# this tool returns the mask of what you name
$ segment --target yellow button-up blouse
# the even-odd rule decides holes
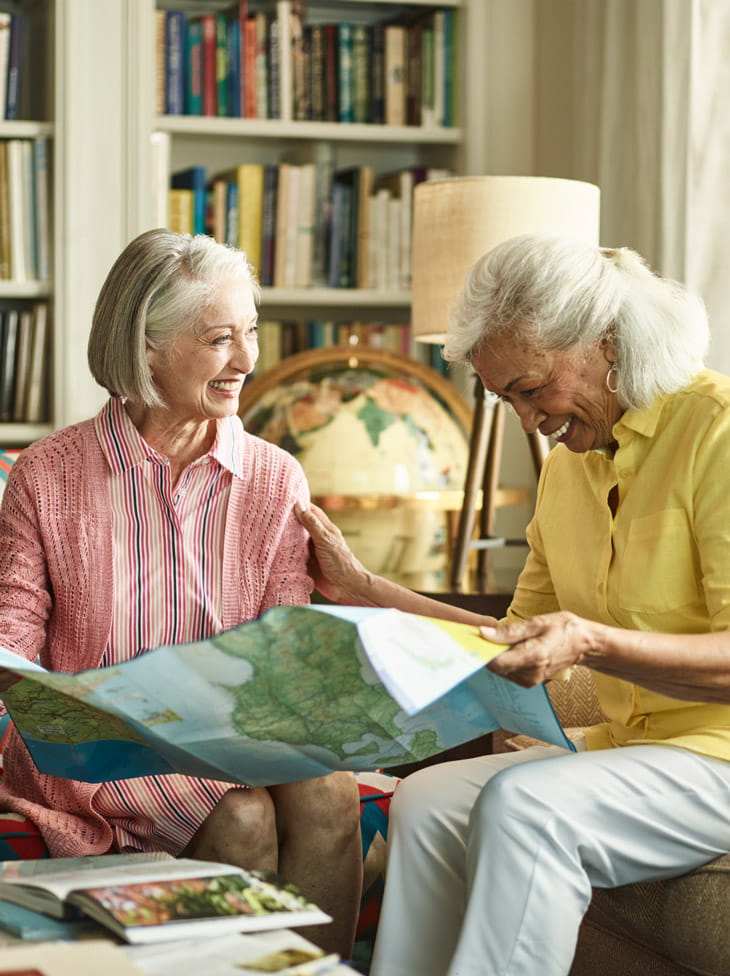
[[[681,392],[659,398],[649,409],[627,411],[613,429],[618,447],[614,456],[597,450],[575,455],[559,444],[550,453],[541,474],[535,515],[527,531],[531,550],[518,582],[509,617],[520,618],[561,609],[607,624],[636,630],[690,634],[730,629],[730,378],[706,370]],[[679,701],[624,681],[593,672],[600,702],[609,721],[588,731],[588,749],[653,742],[679,747],[730,760],[730,706]],[[617,485],[619,503],[614,517],[608,504],[608,494]],[[728,635],[728,665],[730,669],[730,639]]]

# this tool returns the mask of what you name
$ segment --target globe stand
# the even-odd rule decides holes
[[[474,411],[469,446],[469,456],[462,503],[458,519],[454,546],[450,564],[450,590],[456,593],[464,592],[468,558],[471,551],[476,550],[476,590],[481,593],[488,592],[487,558],[489,551],[498,548],[527,545],[524,538],[507,538],[494,535],[496,509],[529,501],[529,492],[524,488],[505,489],[499,487],[498,482],[504,439],[505,406],[503,401],[489,397],[480,380],[476,376],[474,396]],[[540,433],[526,433],[528,444],[537,479],[548,450],[547,441]],[[478,536],[473,539],[477,510],[479,514]]]

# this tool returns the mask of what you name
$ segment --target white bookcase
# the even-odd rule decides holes
[[[0,0],[0,8],[25,9],[33,13],[44,44],[35,48],[30,117],[17,122],[0,122],[0,138],[48,136],[52,142],[52,278],[44,283],[0,282],[0,298],[48,297],[53,313],[51,416],[47,425],[0,424],[0,444],[26,444],[51,430],[93,415],[106,396],[91,379],[86,362],[86,347],[95,300],[106,273],[126,242],[154,224],[152,135],[160,130],[170,136],[170,167],[180,168],[201,160],[223,167],[246,156],[273,159],[286,148],[325,139],[333,141],[344,164],[366,160],[382,170],[425,160],[463,174],[532,172],[535,136],[532,39],[535,0],[442,0],[416,4],[409,0],[327,0],[327,6],[341,14],[348,8],[454,6],[460,11],[458,129],[439,133],[392,127],[155,116],[155,0],[22,0],[5,4]],[[265,295],[265,313],[307,315],[316,308],[332,308],[332,315],[392,315],[393,321],[409,319],[409,295],[400,293],[374,294],[342,289],[271,290]],[[200,0],[189,8],[227,6],[214,0]]]
[[[462,123],[471,120],[468,101],[473,73],[470,63],[473,56],[480,60],[484,52],[471,42],[474,36],[485,36],[488,0],[336,0],[305,0],[308,9],[327,12],[333,20],[366,15],[381,20],[391,12],[452,8],[458,11],[458,77],[456,81],[459,100],[457,127],[449,128],[227,118],[154,115],[154,30],[155,0],[134,0],[135,29],[140,37],[135,114],[138,125],[136,144],[140,192],[136,204],[139,231],[155,224],[155,206],[152,189],[163,186],[164,172],[156,174],[150,137],[160,132],[166,144],[167,174],[201,163],[211,172],[226,170],[242,162],[270,163],[289,158],[305,161],[319,141],[332,145],[337,168],[369,163],[376,175],[404,166],[420,164],[449,168],[457,174],[485,172],[485,160]],[[322,310],[342,317],[389,316],[392,321],[407,321],[410,313],[409,292],[319,288],[294,289],[266,288],[263,293],[264,316],[293,315],[304,318]],[[165,0],[157,5],[199,11],[221,9],[231,5],[211,0],[204,4]],[[475,130],[478,141],[483,143],[481,126]],[[144,180],[143,173],[156,175]]]

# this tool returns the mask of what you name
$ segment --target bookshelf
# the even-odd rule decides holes
[[[322,147],[327,147],[336,170],[369,166],[376,184],[380,175],[416,165],[461,175],[486,171],[483,127],[466,128],[474,117],[474,85],[465,83],[483,61],[483,44],[474,39],[486,35],[489,4],[476,0],[305,0],[305,25],[338,22],[370,25],[387,21],[429,17],[438,11],[449,11],[456,26],[453,84],[455,92],[452,124],[386,124],[251,117],[227,117],[159,112],[164,96],[159,93],[161,56],[158,10],[182,10],[190,20],[202,12],[230,11],[236,6],[227,1],[133,0],[131,29],[137,33],[138,47],[135,117],[137,122],[136,145],[138,230],[169,222],[165,196],[172,174],[194,167],[204,167],[209,180],[244,163],[264,165],[288,161],[297,165],[315,161]],[[305,288],[265,284],[262,296],[262,320],[325,318],[341,321],[408,323],[410,315],[410,293],[407,287],[327,287],[317,280]],[[249,0],[247,12],[268,11],[276,16],[276,0]]]
[[[18,3],[0,9],[0,199],[0,427],[5,445],[28,441],[49,430],[51,422],[49,345],[47,338],[53,295],[51,263],[52,208],[51,165],[54,129],[49,79],[53,43],[43,19],[51,17],[51,6],[46,3]],[[30,52],[38,56],[33,69],[30,64]]]
[[[407,127],[243,119],[181,118],[155,113],[155,0],[0,0],[0,10],[27,9],[37,30],[32,82],[26,92],[29,102],[24,119],[0,122],[0,139],[45,137],[50,140],[51,162],[49,214],[51,222],[51,276],[45,283],[0,280],[0,301],[48,299],[52,322],[50,411],[47,422],[31,426],[0,423],[0,444],[23,445],[58,427],[92,416],[106,398],[87,371],[85,351],[95,300],[108,269],[128,240],[157,223],[152,192],[155,169],[153,135],[159,132],[170,139],[169,171],[202,161],[216,167],[237,164],[242,158],[275,159],[283,152],[325,141],[336,147],[344,163],[369,161],[378,172],[423,160],[468,175],[489,172],[530,173],[535,162],[533,0],[463,0],[425,3],[385,0],[330,0],[330,10],[376,10],[454,6],[459,12],[458,126],[446,132]],[[309,315],[322,309],[355,319],[364,316],[408,322],[410,297],[405,291],[366,292],[359,289],[270,289],[265,295],[263,313],[267,316]],[[189,10],[225,6],[201,0],[185,4]]]
[[[37,422],[0,421],[0,445],[21,447],[56,429],[95,414],[105,397],[87,371],[85,351],[96,295],[113,260],[136,229],[136,189],[128,177],[130,81],[126,77],[131,38],[127,38],[128,15],[122,0],[1,0],[0,11],[25,16],[26,34],[17,119],[0,118],[0,142],[45,140],[48,149],[47,218],[48,272],[43,276],[26,275],[23,281],[13,274],[0,280],[0,308],[24,308],[43,302],[47,309],[47,345],[45,351],[47,394],[42,419]]]

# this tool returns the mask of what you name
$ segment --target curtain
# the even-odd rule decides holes
[[[730,1],[706,0],[537,0],[540,108],[543,117],[537,163],[545,175],[562,175],[598,183],[602,192],[601,239],[605,245],[628,245],[641,252],[657,271],[681,280],[704,297],[710,316],[713,340],[708,364],[730,374],[730,251],[727,227],[730,198]],[[561,148],[551,144],[551,119],[568,112],[570,137]]]

